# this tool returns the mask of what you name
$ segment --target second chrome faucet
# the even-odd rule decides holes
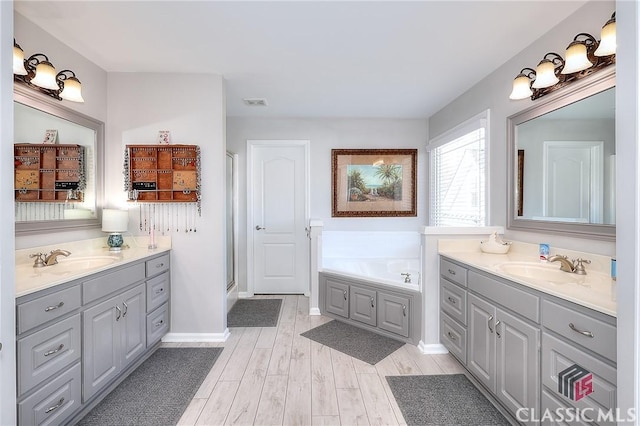
[[[35,268],[54,265],[58,263],[57,257],[61,255],[67,257],[72,253],[68,251],[60,249],[52,250],[47,256],[43,253],[30,254],[30,258],[36,258],[33,267]]]
[[[571,273],[575,273],[579,275],[586,275],[584,264],[589,264],[592,262],[590,260],[579,258],[575,260],[571,261],[566,256],[560,255],[555,255],[548,258],[547,262],[553,262],[557,261],[561,263],[560,270]]]

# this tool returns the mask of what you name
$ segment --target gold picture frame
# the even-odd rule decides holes
[[[332,217],[417,217],[416,197],[417,149],[332,149]]]

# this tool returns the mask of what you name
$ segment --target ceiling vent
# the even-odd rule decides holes
[[[268,104],[266,99],[264,98],[243,98],[243,101],[245,105],[250,106],[255,106],[266,107]]]

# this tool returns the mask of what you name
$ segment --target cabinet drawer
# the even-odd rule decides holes
[[[468,272],[468,287],[473,290],[521,315],[537,323],[540,323],[540,297],[486,276],[470,271]]]
[[[80,335],[81,331],[80,320],[80,314],[75,315],[19,340],[17,344],[18,368],[18,394],[22,395],[39,384],[44,380],[52,376],[79,359],[81,354],[80,345]]]
[[[117,291],[144,279],[145,277],[145,267],[143,263],[138,263],[110,273],[101,274],[99,277],[83,282],[83,302],[85,304]]]
[[[169,300],[169,296],[170,272],[165,272],[159,276],[149,279],[146,283],[146,288],[147,312],[150,312],[167,301]]]
[[[445,314],[441,314],[440,327],[440,339],[443,345],[457,358],[465,365],[467,360],[466,353],[466,329],[462,327],[457,323]]]
[[[161,339],[169,330],[169,315],[168,304],[166,304],[147,316],[147,347],[151,346]]]
[[[441,278],[440,281],[440,306],[442,310],[446,312],[452,317],[464,325],[466,325],[466,319],[467,311],[466,306],[467,292],[463,289],[454,284],[453,284],[446,280]]]
[[[159,257],[149,260],[145,262],[146,277],[151,277],[168,270],[170,265],[170,257],[169,252]]]
[[[543,388],[541,400],[541,414],[547,410],[551,413],[558,413],[563,414],[565,418],[568,418],[567,406],[553,396],[550,392]],[[588,424],[576,419],[571,419],[575,421],[563,421],[557,416],[549,416],[541,420],[541,426],[570,426],[568,425],[577,426],[585,426]],[[527,413],[532,415],[535,413]]]
[[[81,368],[79,362],[52,381],[24,400],[18,403],[18,425],[56,425],[61,424],[81,406]]]
[[[17,312],[18,334],[21,334],[33,328],[73,311],[81,306],[81,290],[79,284],[78,285],[38,298],[28,302],[17,305]]]
[[[585,353],[585,351],[562,341],[546,333],[543,333],[542,342],[542,383],[554,397],[566,405],[582,409],[590,408],[592,412],[597,412],[599,408],[604,411],[615,409],[617,400],[616,369],[608,364]],[[592,373],[593,393],[577,401],[573,401],[558,392],[558,373],[575,364],[577,364]]]
[[[542,324],[547,328],[615,362],[617,354],[617,344],[616,327],[601,320],[576,311],[568,307],[564,306],[545,300],[542,305]]]
[[[441,258],[440,263],[440,274],[444,277],[463,286],[467,287],[467,269]]]

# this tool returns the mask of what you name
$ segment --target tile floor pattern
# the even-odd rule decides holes
[[[407,344],[374,366],[298,335],[332,319],[322,316],[308,316],[308,297],[295,295],[279,296],[283,300],[278,327],[252,328],[232,328],[230,338],[225,343],[193,344],[164,344],[164,346],[219,346],[225,348],[180,420],[179,425],[347,425],[402,425],[406,424],[384,377],[388,375],[455,374],[463,371],[463,367],[450,355],[424,355],[414,346]]]

